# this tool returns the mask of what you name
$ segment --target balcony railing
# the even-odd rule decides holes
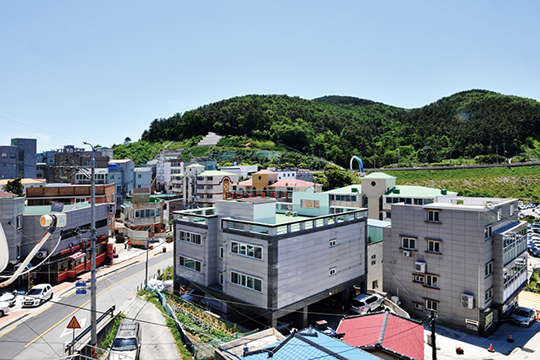
[[[273,236],[289,234],[300,232],[311,229],[320,228],[330,225],[350,222],[359,219],[366,218],[366,211],[361,209],[337,214],[331,214],[308,219],[304,219],[278,224],[266,224],[229,218],[225,218],[221,220],[221,229],[223,230],[227,229],[249,233],[263,235]]]
[[[503,237],[503,263],[505,266],[517,257],[523,253],[527,250],[527,239],[526,235],[516,234],[510,234],[512,235],[507,235]]]

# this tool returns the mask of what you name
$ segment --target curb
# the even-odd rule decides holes
[[[118,267],[105,273],[100,274],[96,274],[96,280],[100,278],[126,268],[132,265],[142,262],[139,260],[127,263],[124,263],[136,257],[144,254],[145,252],[135,255],[118,263],[123,265]],[[23,319],[32,313],[27,313],[9,321],[5,324],[0,326],[0,331],[11,326],[15,323]],[[61,292],[60,292],[58,296],[63,296],[69,292],[73,291],[75,287],[75,283]],[[159,255],[159,252],[155,253]]]

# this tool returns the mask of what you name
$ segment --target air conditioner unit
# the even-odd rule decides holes
[[[424,273],[425,273],[426,265],[426,263],[421,261],[416,261],[415,264],[415,272]]]
[[[461,295],[462,307],[473,309],[474,303],[474,296],[469,294],[463,294]]]
[[[47,257],[47,251],[38,251],[35,256],[36,258],[43,259]]]
[[[412,256],[411,255],[410,251],[405,251],[407,250],[403,251],[403,256],[408,257]]]

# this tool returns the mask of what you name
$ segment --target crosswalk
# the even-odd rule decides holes
[[[521,306],[537,310],[540,310],[540,294],[538,294],[526,291],[521,291],[518,296],[518,302],[519,306]]]

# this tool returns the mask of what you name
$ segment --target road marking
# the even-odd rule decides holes
[[[41,334],[33,340],[27,344],[26,343],[25,348],[29,346],[42,337],[65,320],[71,316],[89,303],[90,303],[91,300],[89,300],[59,321]],[[145,271],[145,269],[142,270],[113,284],[105,289],[99,293],[98,293],[96,297],[100,295],[104,292],[108,290],[110,288],[132,277]],[[150,268],[158,265],[162,263],[163,262],[169,261],[169,259],[167,259],[149,267]]]
[[[32,316],[35,317],[44,312],[45,310],[49,309],[52,305],[53,304],[49,304],[49,305],[34,315]]]
[[[6,331],[0,335],[0,338],[3,337],[3,336],[16,328],[16,326],[12,328],[11,329]]]

